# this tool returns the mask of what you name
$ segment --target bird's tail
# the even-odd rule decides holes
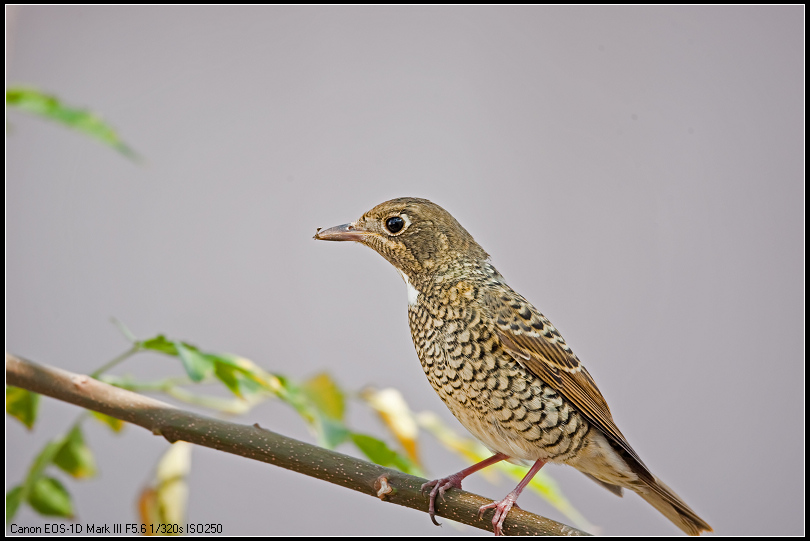
[[[665,484],[653,475],[653,479],[649,481],[645,480],[642,485],[633,487],[638,494],[688,535],[698,535],[703,531],[713,531],[711,527],[702,519]]]

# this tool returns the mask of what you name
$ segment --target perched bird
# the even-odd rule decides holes
[[[423,491],[429,489],[429,512],[435,524],[436,498],[452,487],[461,488],[461,481],[473,472],[503,460],[532,465],[524,479],[502,501],[482,506],[480,512],[496,509],[492,521],[496,535],[500,535],[505,518],[526,485],[546,462],[571,465],[620,497],[624,487],[633,490],[689,535],[711,530],[710,526],[647,468],[616,426],[607,404],[587,370],[548,319],[508,285],[489,260],[488,254],[447,211],[426,199],[400,198],[382,203],[364,214],[358,221],[318,231],[314,238],[320,240],[361,242],[378,252],[396,268],[407,285],[409,322],[413,341],[427,379],[460,423],[495,454],[491,457],[448,477],[425,483]]]

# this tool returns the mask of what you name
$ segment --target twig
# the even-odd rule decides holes
[[[71,373],[61,369],[40,365],[6,353],[6,376],[8,384],[36,392],[140,426],[173,442],[181,440],[265,462],[333,483],[382,500],[428,513],[428,499],[419,492],[423,479],[280,435],[260,427],[243,425],[215,419],[185,411],[160,401],[103,383],[88,376]],[[438,515],[479,528],[492,531],[491,514],[487,513],[481,521],[478,517],[478,508],[492,500],[461,490],[453,489],[438,504]],[[514,507],[504,526],[504,533],[511,535],[587,535],[585,532]]]

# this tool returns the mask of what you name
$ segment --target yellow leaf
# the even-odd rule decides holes
[[[361,396],[378,414],[388,429],[392,432],[411,460],[421,465],[418,455],[418,427],[413,415],[402,395],[397,389],[387,388],[379,391],[368,388],[361,392]]]

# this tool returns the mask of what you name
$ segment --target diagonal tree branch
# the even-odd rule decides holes
[[[88,376],[76,374],[57,368],[40,365],[6,353],[6,372],[7,384],[33,391],[140,426],[173,442],[181,440],[272,464],[354,490],[383,500],[427,513],[429,500],[419,492],[423,479],[277,434],[262,428],[223,421],[182,410],[166,403],[103,383]],[[491,520],[486,516],[479,521],[478,508],[492,500],[461,490],[453,489],[439,502],[437,515],[492,532]],[[514,507],[504,526],[504,533],[511,535],[588,535],[574,528]]]

